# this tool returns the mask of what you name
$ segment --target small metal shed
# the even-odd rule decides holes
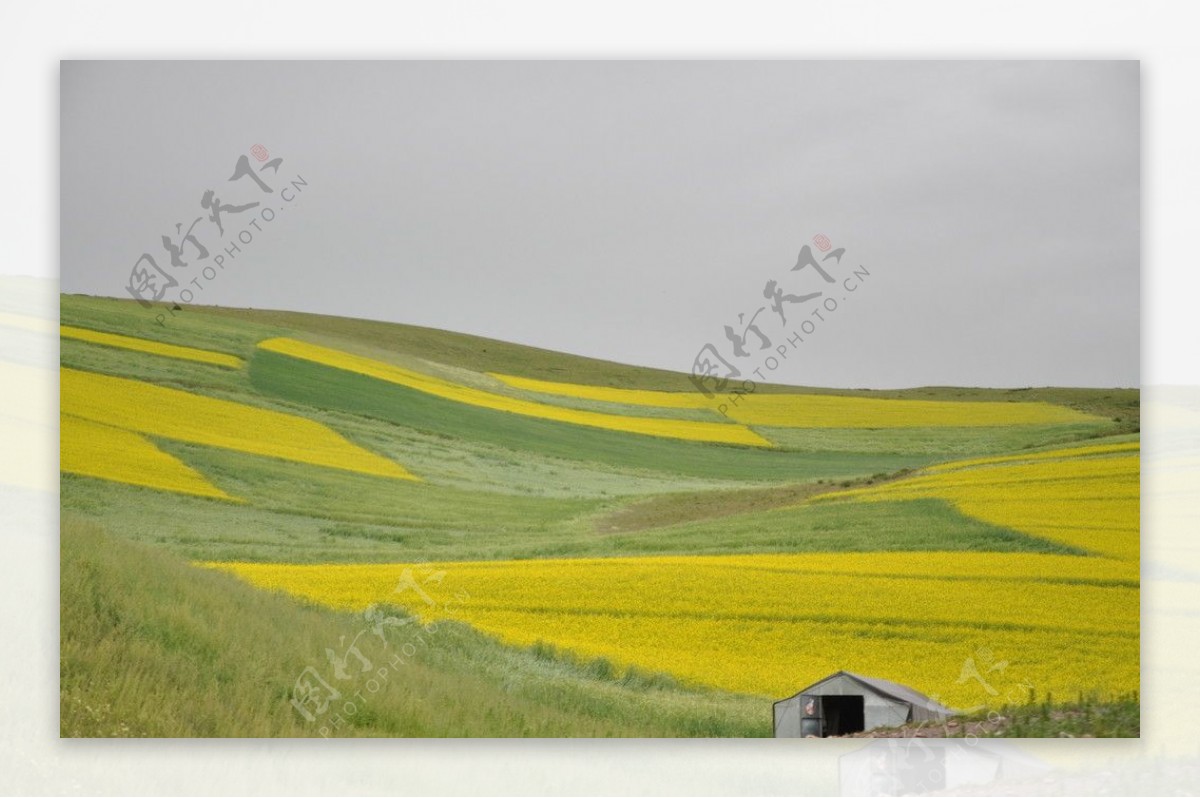
[[[839,671],[774,704],[774,732],[776,737],[828,737],[921,721],[940,722],[957,713],[911,688],[888,680],[864,676],[844,671]]]

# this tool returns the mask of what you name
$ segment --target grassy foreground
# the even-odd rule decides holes
[[[420,631],[412,625],[385,633],[386,644],[368,632],[358,644],[373,667],[366,675],[353,668],[349,681],[333,683],[355,707],[337,728],[330,725],[336,706],[309,724],[288,702],[295,681],[307,666],[325,667],[325,652],[367,628],[361,616],[298,603],[285,596],[257,590],[227,574],[198,569],[164,551],[108,536],[92,523],[65,518],[61,538],[61,734],[65,737],[150,736],[286,737],[305,736],[770,736],[772,723],[761,699],[680,687],[667,677],[637,673],[619,674],[604,660],[578,663],[547,648],[527,650],[506,647],[458,623],[443,623]],[[372,693],[368,681],[381,667],[389,672]]]

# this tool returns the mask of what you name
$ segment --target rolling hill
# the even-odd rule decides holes
[[[62,296],[62,727],[64,735],[733,736],[770,734],[770,700],[839,668],[860,664],[965,708],[1008,700],[960,677],[985,648],[1007,664],[991,678],[1059,695],[1115,698],[1138,688],[1138,394],[1137,390],[924,388],[896,391],[833,390],[767,385],[726,417],[682,375],[407,325],[275,311],[190,307],[163,323],[132,301]]]

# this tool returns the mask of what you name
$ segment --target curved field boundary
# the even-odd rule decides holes
[[[663,438],[770,448],[772,443],[743,425],[737,424],[615,415],[539,403],[488,392],[350,353],[289,338],[276,338],[259,342],[260,349],[370,377],[400,385],[455,402],[513,414],[583,426]]]
[[[1140,458],[1128,444],[1055,450],[1010,461],[1003,459],[990,463],[976,459],[948,464],[880,486],[829,493],[813,497],[812,502],[837,500],[880,501],[926,498],[946,499],[967,515],[1028,534],[1117,558],[1136,570],[1139,555],[1140,501]]]
[[[202,474],[171,455],[161,450],[140,434],[71,415],[63,414],[60,425],[60,470],[68,473],[189,495],[238,501],[207,480]]]
[[[982,465],[990,465],[1007,464],[1048,460],[1063,460],[1080,457],[1089,457],[1140,452],[1140,441],[1115,444],[1108,444],[1074,447],[1024,454],[1002,455],[953,461],[928,467],[924,470],[930,473],[960,470]]]
[[[189,347],[163,343],[151,340],[118,334],[101,332],[83,328],[60,325],[60,337],[111,347],[146,353],[160,356],[203,363],[237,369],[243,367],[244,361],[234,355]]]
[[[873,429],[907,427],[968,427],[1059,424],[1098,422],[1102,419],[1065,407],[1045,402],[1009,402],[888,399],[799,393],[795,394],[754,394],[723,408],[729,418],[747,425],[801,428]],[[715,403],[698,393],[640,390],[562,383],[491,373],[493,377],[514,388],[553,395],[623,404],[670,408],[713,408]]]
[[[491,372],[488,375],[515,389],[557,396],[621,404],[676,409],[714,408],[715,403],[699,392],[676,392],[596,386],[547,381]]]
[[[932,456],[850,452],[801,452],[753,446],[724,445],[607,430],[498,411],[454,401],[393,382],[261,349],[249,362],[250,383],[261,393],[315,408],[344,412],[458,440],[504,447],[516,458],[526,452],[598,466],[699,478],[749,482],[795,481],[862,476],[927,465],[936,458]]]
[[[351,443],[329,428],[313,420],[129,379],[61,368],[61,409],[65,414],[147,435],[378,476],[412,480],[418,479],[399,464]]]

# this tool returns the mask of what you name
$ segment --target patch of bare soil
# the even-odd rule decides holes
[[[705,520],[799,504],[815,495],[843,489],[839,483],[805,483],[776,487],[706,491],[682,494],[666,494],[632,504],[597,518],[594,522],[594,530],[601,534],[615,534],[633,532],[697,520]]]

